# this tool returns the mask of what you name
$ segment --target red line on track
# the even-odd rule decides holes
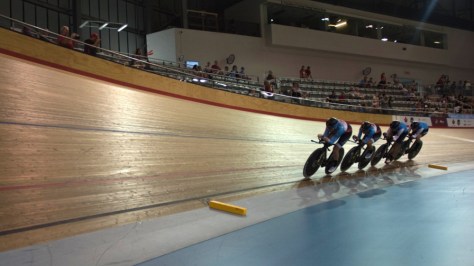
[[[249,112],[296,119],[314,121],[325,121],[325,120],[285,114],[271,112],[258,110],[236,106],[213,102],[211,101],[200,99],[184,96],[156,89],[154,89],[130,83],[117,80],[81,70],[76,69],[29,56],[19,53],[0,48],[0,53],[2,53],[14,57],[33,62],[39,64],[58,69],[80,75],[103,81],[110,83],[132,88],[139,90],[158,94],[172,97],[196,102],[226,108]]]

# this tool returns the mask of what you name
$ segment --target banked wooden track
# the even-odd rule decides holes
[[[22,38],[25,43],[63,55],[49,61],[36,51],[32,54],[25,50],[8,49],[3,44],[0,59],[0,132],[0,250],[6,250],[35,243],[163,215],[192,208],[203,207],[208,198],[230,199],[295,186],[302,179],[301,170],[305,160],[316,146],[308,141],[323,130],[323,124],[314,121],[334,114],[352,121],[371,119],[384,123],[388,118],[384,116],[345,113],[327,110],[316,110],[211,90],[158,77],[158,82],[146,75],[139,79],[132,74],[143,75],[134,70],[71,52],[65,49]],[[424,150],[414,163],[420,165],[435,163],[472,162],[474,158],[472,136],[473,130],[434,129],[426,139]],[[88,75],[82,67],[86,63],[99,69]],[[108,68],[113,76],[99,76],[102,67]],[[10,40],[24,36],[11,35]],[[127,78],[131,86],[125,88]],[[323,175],[315,174],[315,180]]]

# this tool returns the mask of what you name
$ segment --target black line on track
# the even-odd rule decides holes
[[[0,231],[0,236],[4,236],[18,233],[22,233],[34,230],[42,229],[55,226],[67,224],[84,221],[92,219],[110,216],[120,214],[137,211],[172,205],[182,203],[193,201],[200,201],[205,200],[209,198],[245,192],[267,188],[297,183],[302,180],[296,181],[291,181],[249,188],[225,192],[190,198],[179,200],[148,205],[127,209],[108,212],[86,216],[57,221],[48,223],[41,224],[18,228],[9,230]]]

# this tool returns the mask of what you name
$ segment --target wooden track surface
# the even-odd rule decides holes
[[[222,108],[135,90],[118,86],[0,55],[0,65],[4,66],[0,72],[0,220],[0,250],[5,250],[179,211],[204,206],[206,200],[212,198],[235,197],[297,185],[302,178],[302,168],[308,156],[317,146],[309,141],[325,128],[322,123],[276,117]],[[420,165],[435,163],[447,165],[456,162],[472,163],[474,156],[473,130],[430,129],[422,151],[414,163]],[[319,172],[312,178],[317,179],[323,175]]]

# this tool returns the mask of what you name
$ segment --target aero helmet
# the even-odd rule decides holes
[[[366,131],[371,127],[371,123],[368,121],[364,121],[361,127],[362,127],[362,131]]]
[[[410,125],[411,129],[415,130],[419,128],[419,122],[414,122]]]
[[[392,123],[391,121],[390,127],[392,130],[396,130],[400,125],[400,122],[398,121],[393,121]]]
[[[333,117],[329,118],[326,122],[326,126],[331,128],[335,127],[338,122],[338,119]]]

